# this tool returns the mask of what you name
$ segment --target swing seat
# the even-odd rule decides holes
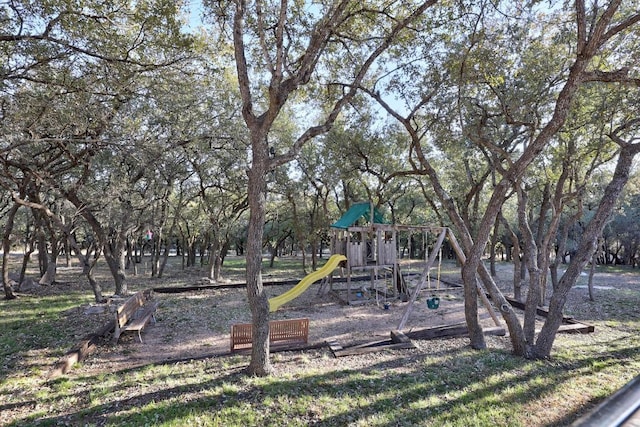
[[[439,297],[432,297],[427,299],[427,307],[430,309],[436,309],[439,307],[440,299]]]

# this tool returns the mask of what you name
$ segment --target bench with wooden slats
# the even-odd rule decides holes
[[[300,318],[298,319],[275,320],[269,322],[269,337],[270,343],[279,345],[298,344],[306,344],[308,340],[309,318]],[[238,350],[249,349],[252,347],[252,323],[233,324],[231,328],[230,345],[231,353]]]
[[[152,299],[152,290],[147,290],[138,292],[129,298],[116,310],[115,317],[115,329],[113,338],[113,342],[117,342],[122,334],[127,331],[133,331],[138,333],[138,338],[142,344],[141,331],[151,319],[155,322],[155,313],[158,307],[159,302]]]

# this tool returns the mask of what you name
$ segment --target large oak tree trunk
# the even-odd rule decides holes
[[[96,282],[93,272],[96,262],[92,262],[89,266],[85,271],[86,276],[88,280],[94,294],[95,301],[98,303],[103,303],[107,301],[103,296],[101,286],[97,280]]]
[[[552,117],[509,169],[505,171],[501,180],[494,188],[493,194],[487,204],[485,213],[474,235],[475,240],[470,250],[464,249],[468,256],[463,272],[469,277],[473,271],[483,268],[481,256],[489,239],[491,228],[495,221],[495,216],[499,213],[512,182],[517,182],[526,172],[529,166],[566,122],[573,99],[585,78],[586,70],[592,59],[597,53],[613,14],[620,3],[616,3],[609,6],[609,8],[594,25],[595,30],[589,33],[587,28],[587,21],[581,8],[578,23],[578,31],[580,35],[578,42],[579,53],[571,67],[565,84],[558,95]],[[499,303],[510,333],[515,352],[525,350],[520,354],[530,357],[547,357],[560,324],[567,293],[577,278],[584,265],[578,267],[583,259],[589,260],[594,248],[595,242],[589,242],[589,233],[585,232],[582,239],[586,255],[580,251],[561,280],[551,299],[550,314],[536,342],[535,348],[528,350],[527,341],[519,342],[525,335],[516,336],[511,332],[521,330],[518,318],[511,315],[512,309],[506,304]],[[499,290],[490,285],[492,281],[487,271],[488,279],[483,278],[494,301],[503,296]],[[611,194],[620,195],[612,189],[603,200],[611,198]],[[620,27],[616,27],[616,31],[621,31]],[[622,153],[619,165],[622,160]]]
[[[470,269],[465,262],[462,268],[462,278],[464,285],[464,295],[465,317],[469,332],[470,344],[473,349],[482,349],[486,348],[486,344],[481,326],[479,322],[478,313],[478,297],[477,290],[478,284],[476,270],[471,267],[473,269]],[[472,267],[474,264],[467,264]]]
[[[239,92],[242,99],[242,115],[251,136],[252,165],[249,171],[248,192],[250,219],[247,241],[247,290],[253,318],[253,350],[249,372],[258,375],[270,373],[268,333],[268,301],[262,287],[261,268],[261,256],[265,214],[265,175],[269,169],[288,163],[298,155],[304,144],[316,136],[327,132],[338,117],[341,110],[355,95],[375,61],[388,49],[403,30],[434,4],[436,0],[428,0],[418,5],[407,14],[393,20],[387,32],[354,69],[349,71],[354,77],[319,124],[310,127],[300,135],[286,153],[270,159],[268,155],[267,137],[270,130],[290,96],[310,81],[320,58],[332,39],[341,37],[338,27],[349,20],[357,3],[346,0],[331,3],[319,20],[300,41],[305,44],[304,53],[290,62],[288,40],[289,11],[287,1],[281,4],[273,22],[269,20],[270,32],[258,30],[260,45],[267,50],[262,52],[267,59],[268,66],[260,71],[261,79],[270,75],[269,85],[261,88],[255,92],[266,96],[258,103],[251,92],[257,85],[251,80],[245,43],[248,39],[245,24],[245,17],[250,16],[249,22],[258,23],[258,27],[262,26],[261,16],[256,19],[252,3],[244,0],[235,0],[235,9],[233,13],[233,41]],[[259,104],[263,113],[258,113],[253,109]],[[267,33],[273,33],[273,38],[267,38]],[[259,1],[256,6],[261,10],[262,6]],[[288,66],[295,63],[295,67]]]
[[[266,144],[263,140],[253,141],[252,167],[249,172],[248,195],[250,214],[247,239],[246,271],[247,293],[252,316],[253,330],[252,342],[253,341],[251,362],[247,369],[248,373],[252,375],[264,376],[270,374],[272,370],[269,358],[269,308],[268,299],[263,286],[261,270],[262,266],[262,245],[265,219],[266,215],[266,181],[265,177],[267,156]]]
[[[39,284],[44,285],[50,285],[54,283],[56,277],[57,269],[57,258],[56,260],[52,254],[47,263],[47,267],[44,275],[39,279]]]

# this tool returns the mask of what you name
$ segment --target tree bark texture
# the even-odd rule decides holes
[[[518,215],[519,227],[525,244],[524,257],[529,273],[529,283],[524,316],[524,327],[525,349],[533,344],[535,337],[535,328],[537,309],[540,302],[540,287],[541,275],[538,266],[538,248],[532,231],[530,227],[527,214],[528,204],[528,197],[525,190],[520,185],[517,189],[518,199]]]
[[[14,203],[6,216],[6,221],[3,236],[3,240],[2,244],[3,248],[2,267],[3,290],[4,288],[5,299],[9,300],[17,298],[10,283],[9,274],[9,266],[8,264],[10,255],[11,243],[11,235],[14,226],[15,216],[19,207],[19,203]]]
[[[521,301],[522,299],[522,285],[520,273],[521,268],[520,249],[520,240],[504,216],[500,213],[499,215],[500,219],[505,229],[509,234],[512,245],[511,260],[514,266],[513,277],[514,299]]]
[[[618,25],[613,33],[606,33],[607,28],[615,12],[619,6],[619,2],[613,2],[593,24],[592,31],[587,31],[587,19],[579,13],[577,19],[578,27],[578,53],[570,69],[565,83],[558,95],[553,113],[550,119],[540,132],[524,150],[520,156],[503,175],[502,179],[498,182],[486,207],[485,213],[480,222],[474,235],[475,241],[469,251],[463,271],[467,271],[466,277],[482,265],[481,258],[489,238],[496,216],[500,211],[512,182],[517,182],[526,173],[527,169],[566,122],[572,103],[585,76],[585,71],[598,51],[605,38],[610,38],[623,28]],[[548,319],[543,328],[544,334],[540,334],[536,343],[537,348],[532,350],[531,356],[544,356],[549,354],[552,343],[562,318],[562,312],[568,291],[580,272],[567,270],[558,287],[563,289],[552,297],[550,308],[556,311],[554,319]],[[513,316],[505,316],[510,331],[520,329],[519,321]],[[516,344],[514,348],[526,348],[526,342]],[[578,12],[584,3],[577,1]],[[594,249],[588,251],[589,258]],[[582,239],[588,238],[586,232]],[[530,355],[527,350],[524,355]]]
[[[272,370],[269,358],[269,306],[262,280],[262,244],[266,214],[266,170],[267,152],[266,145],[263,140],[253,142],[252,166],[249,172],[249,186],[248,190],[250,214],[247,238],[246,269],[246,277],[248,298],[252,317],[253,328],[251,361],[247,370],[250,375],[264,376],[270,374]]]

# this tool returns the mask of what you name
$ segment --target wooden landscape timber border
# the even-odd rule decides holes
[[[563,316],[562,320],[562,324],[558,330],[558,332],[563,333],[592,333],[595,331],[595,327],[578,321],[570,317]],[[506,300],[514,307],[523,310],[525,309],[525,303],[515,299],[506,296]],[[537,314],[543,317],[547,318],[549,313],[547,309],[541,307],[537,307]]]
[[[279,346],[284,346],[292,344],[307,344],[308,340],[309,318],[298,318],[296,319],[274,320],[269,322],[269,333],[270,343]],[[252,345],[252,323],[232,324],[230,338],[230,349],[231,353],[241,350],[251,349]]]
[[[207,290],[222,289],[229,289],[246,288],[246,282],[238,282],[236,283],[210,284],[201,284],[177,287],[157,287],[153,288],[153,292],[168,294]],[[275,281],[268,281],[263,283],[263,286],[289,286],[298,284],[301,279],[285,279],[287,280]],[[367,275],[365,276],[351,277],[351,281],[369,281],[371,276]],[[336,283],[346,282],[347,278],[334,277],[332,280]]]
[[[404,333],[396,330],[391,331],[391,340],[379,340],[350,345],[341,345],[335,341],[329,341],[327,344],[335,357],[340,357],[354,355],[359,355],[388,350],[407,349],[416,348],[411,339],[426,340],[441,338],[448,338],[464,336],[468,334],[468,329],[465,323],[459,323],[417,330]],[[503,336],[507,333],[503,327],[492,327],[488,328],[483,328],[483,332],[487,335],[492,335]]]
[[[335,357],[341,357],[346,356],[367,354],[387,350],[410,349],[416,348],[415,346],[408,336],[400,331],[396,330],[390,332],[391,339],[387,340],[380,340],[367,342],[350,346],[345,348],[335,341],[328,341],[327,344]]]
[[[104,339],[110,334],[115,332],[118,326],[117,321],[118,314],[116,313],[113,319],[108,322],[94,332],[87,335],[74,347],[70,350],[58,360],[47,374],[49,378],[55,378],[68,372],[72,369],[73,365],[81,362],[96,351],[99,344]],[[127,301],[139,294],[145,295],[145,298],[150,299],[153,291],[150,289],[138,292],[131,297],[127,299]],[[151,305],[146,309],[155,311],[160,303],[156,301],[152,301]]]
[[[55,378],[70,371],[75,364],[81,362],[96,351],[98,345],[102,339],[113,331],[115,327],[115,320],[111,320],[96,331],[86,336],[72,349],[70,350],[56,362],[52,369],[48,374],[48,378]]]
[[[427,340],[441,338],[450,338],[468,335],[468,328],[465,322],[460,323],[445,325],[428,328],[413,330],[406,332],[407,336],[412,339],[423,340]],[[502,336],[506,335],[506,330],[502,327],[490,327],[486,328],[483,328],[483,334],[488,335]]]
[[[558,331],[561,333],[592,333],[596,330],[594,326],[579,321],[571,317],[563,316],[562,323]],[[525,303],[505,295],[505,298],[512,306],[521,310],[525,310]],[[539,306],[537,309],[537,314],[546,318],[548,315],[548,310]],[[454,287],[462,287],[463,285],[443,279],[441,279],[441,282],[446,283]],[[486,299],[491,299],[491,295],[485,292]],[[498,330],[501,328],[496,328],[494,329]]]

